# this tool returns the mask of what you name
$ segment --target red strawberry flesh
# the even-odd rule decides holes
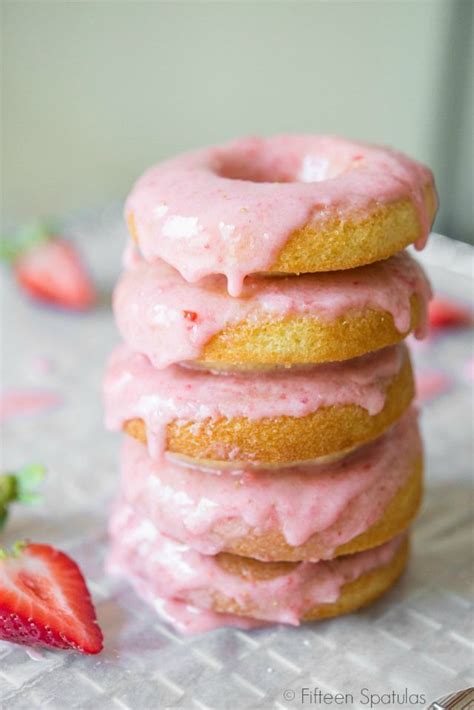
[[[22,255],[15,263],[15,274],[20,285],[28,294],[34,298],[74,310],[85,310],[91,307],[95,300],[94,288],[77,252],[72,244],[59,238],[54,238],[46,242],[42,242]]]
[[[472,325],[473,321],[472,315],[467,307],[454,301],[443,298],[434,298],[429,305],[429,321],[432,329],[437,329],[463,327]]]
[[[48,545],[30,543],[25,546],[17,556],[10,556],[0,559],[0,639],[22,644],[74,650],[82,653],[95,654],[102,649],[103,636],[96,619],[95,611],[84,579],[76,563],[65,554]]]

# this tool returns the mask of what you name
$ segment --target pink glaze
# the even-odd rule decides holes
[[[429,284],[420,266],[406,253],[401,253],[385,261],[352,270],[282,278],[255,277],[246,279],[240,298],[230,298],[227,293],[223,276],[212,276],[197,284],[189,284],[171,267],[159,260],[152,264],[137,261],[136,256],[127,256],[129,267],[116,288],[114,296],[114,312],[120,332],[131,348],[148,356],[156,368],[162,368],[174,363],[195,360],[202,354],[205,345],[213,336],[228,326],[246,320],[258,322],[281,319],[289,315],[305,314],[328,322],[348,313],[373,309],[391,313],[398,331],[405,334],[410,326],[410,298],[416,294],[421,301],[422,317],[416,336],[423,337],[427,331],[427,304],[431,294]]]
[[[227,277],[229,293],[234,297],[240,294],[244,278],[250,274],[268,270],[293,232],[310,222],[315,225],[330,218],[365,217],[367,212],[380,205],[407,198],[413,202],[419,217],[421,236],[416,246],[422,249],[428,236],[430,223],[423,197],[424,186],[434,184],[431,170],[391,149],[372,146],[339,138],[313,135],[280,135],[269,138],[243,138],[224,145],[206,148],[182,155],[151,168],[136,183],[126,203],[126,216],[133,213],[141,252],[148,261],[160,258],[176,268],[186,280],[194,282],[210,274],[223,274]]]
[[[117,347],[109,362],[104,383],[104,396],[107,428],[120,431],[126,421],[136,418],[144,419],[150,454],[159,458],[165,449],[166,425],[173,420],[192,421],[199,427],[207,419],[246,417],[250,419],[285,416],[303,417],[323,406],[353,404],[360,405],[373,416],[383,409],[387,384],[400,369],[404,359],[408,356],[405,346],[399,345],[344,362],[321,365],[305,370],[281,370],[255,374],[247,373],[217,374],[173,365],[163,370],[155,369],[146,356],[132,352],[126,345]],[[234,451],[233,457],[238,458],[238,451]]]
[[[252,609],[252,616],[261,620],[298,625],[302,616],[315,605],[335,602],[339,597],[343,585],[356,579],[366,572],[389,563],[394,557],[403,538],[399,537],[377,548],[328,561],[297,563],[288,573],[269,580],[254,581],[225,572],[214,557],[200,554],[187,546],[161,534],[150,521],[137,515],[130,507],[123,503],[118,503],[113,513],[110,526],[112,545],[108,566],[110,571],[123,575],[137,583],[137,588],[150,599],[156,598],[184,602],[200,609],[212,609],[214,594],[219,593],[235,600],[241,605]]]
[[[166,621],[172,624],[183,634],[196,634],[211,631],[223,627],[232,627],[244,630],[253,629],[268,625],[268,622],[237,615],[220,613],[207,609],[200,609],[185,602],[158,597],[154,594],[152,586],[139,574],[130,580],[136,591],[141,597],[154,607],[158,614]]]
[[[147,516],[160,531],[204,554],[215,554],[229,547],[231,542],[252,532],[281,531],[290,546],[303,545],[313,534],[320,533],[323,552],[313,561],[332,558],[336,548],[365,531],[381,517],[389,502],[412,473],[414,461],[421,456],[422,451],[416,412],[412,409],[388,432],[375,442],[357,450],[341,461],[330,465],[314,465],[268,471],[251,469],[244,471],[221,471],[214,475],[208,471],[183,467],[168,461],[157,463],[149,458],[144,446],[130,438],[125,438],[122,454],[122,496],[138,513]]]
[[[467,362],[464,369],[464,373],[466,377],[470,382],[474,382],[474,358],[470,358]]]
[[[31,357],[28,362],[29,368],[34,374],[41,376],[50,374],[54,372],[56,368],[56,364],[50,357],[44,356],[38,354]]]
[[[416,373],[416,394],[418,404],[424,404],[449,390],[451,383],[448,377],[442,371],[422,371]]]
[[[34,390],[18,390],[3,393],[0,398],[0,420],[5,420],[19,416],[25,416],[39,413],[56,406],[61,403],[61,398],[53,392]]]

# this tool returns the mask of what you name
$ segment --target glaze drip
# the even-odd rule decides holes
[[[205,554],[215,554],[227,548],[231,542],[253,533],[281,532],[289,545],[300,546],[318,532],[322,551],[318,559],[330,559],[336,548],[364,532],[382,516],[387,505],[413,472],[415,463],[422,455],[416,412],[412,409],[390,430],[376,441],[359,449],[333,465],[311,465],[275,470],[211,471],[183,467],[166,460],[158,463],[149,458],[144,446],[130,438],[125,439],[122,452],[122,496],[137,512],[146,516],[164,533]]]
[[[277,278],[249,277],[244,284],[240,298],[229,297],[226,291],[224,278],[219,276],[208,277],[197,285],[185,282],[176,270],[159,260],[151,264],[141,260],[131,250],[127,258],[128,268],[116,288],[114,296],[114,313],[120,332],[131,348],[148,356],[155,367],[162,368],[174,363],[192,361],[200,357],[208,340],[228,326],[247,320],[256,323],[280,319],[293,315],[307,315],[323,321],[331,321],[347,314],[373,309],[390,313],[399,332],[406,333],[410,326],[410,297],[418,296],[422,311],[421,322],[416,333],[420,339],[427,333],[427,303],[431,295],[429,284],[420,266],[406,253],[401,253],[385,261],[347,271]]]
[[[223,274],[227,278],[229,294],[240,295],[245,277],[251,274],[269,270],[291,235],[306,224],[355,216],[362,217],[378,206],[409,198],[417,211],[420,227],[419,249],[423,246],[428,236],[430,223],[424,199],[424,189],[433,183],[432,173],[420,164],[393,150],[326,136],[296,135],[282,135],[267,139],[247,138],[181,155],[151,168],[138,180],[127,201],[125,211],[137,234],[141,252],[148,261],[160,258],[176,268],[187,281],[195,282],[211,274]]]
[[[201,370],[195,370],[174,365],[162,370],[156,370],[146,356],[135,353],[123,345],[116,348],[108,364],[104,382],[104,394],[106,425],[113,430],[121,430],[127,421],[138,418],[145,422],[150,455],[160,459],[165,449],[166,427],[172,421],[194,422],[198,426],[209,419],[244,417],[251,419],[282,416],[303,417],[324,406],[355,404],[367,410],[371,416],[383,410],[388,383],[399,371],[407,355],[406,346],[399,345],[344,362],[316,366],[307,370],[281,370],[254,375],[250,373],[215,374]]]
[[[388,564],[394,557],[403,539],[398,537],[377,548],[325,562],[304,562],[288,565],[288,572],[266,579],[254,579],[230,572],[221,565],[218,556],[205,556],[161,534],[148,520],[137,516],[129,506],[119,502],[112,515],[110,527],[112,545],[107,568],[112,572],[130,577],[138,591],[149,600],[158,600],[159,607],[169,601],[183,603],[192,607],[213,611],[216,598],[220,595],[233,600],[242,608],[251,610],[253,619],[299,625],[301,617],[315,605],[335,602],[339,597],[343,585],[356,579],[366,572]]]

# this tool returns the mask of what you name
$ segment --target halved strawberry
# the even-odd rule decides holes
[[[3,258],[12,263],[16,278],[20,286],[33,298],[74,310],[86,310],[92,306],[96,298],[94,287],[74,246],[59,236],[55,230],[42,224],[26,227],[15,239],[3,240],[2,249]]]
[[[75,310],[85,310],[91,307],[95,300],[95,293],[90,280],[76,251],[71,243],[61,239],[55,239],[43,243],[27,252],[18,259],[14,266],[16,277],[22,288],[35,298],[53,303],[57,305]]]
[[[65,554],[48,545],[32,543],[24,544],[16,544],[13,554],[2,553],[0,557],[0,639],[22,644],[74,650],[82,653],[93,654],[100,652],[103,646],[103,638],[87,586],[77,564]]]
[[[451,300],[439,298],[435,298],[429,304],[429,321],[431,329],[437,329],[463,327],[472,325],[473,321],[472,314],[466,306]]]

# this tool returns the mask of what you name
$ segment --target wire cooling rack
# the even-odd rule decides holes
[[[473,574],[472,481],[472,342],[467,331],[440,337],[416,347],[414,355],[420,376],[441,376],[443,390],[426,403],[422,417],[427,453],[427,491],[422,513],[414,529],[412,561],[399,584],[377,604],[357,614],[295,628],[277,626],[250,632],[222,629],[202,636],[182,637],[161,620],[122,583],[107,578],[103,569],[108,508],[117,485],[118,437],[104,431],[99,390],[105,360],[117,338],[110,309],[110,290],[118,274],[125,233],[118,206],[70,218],[65,227],[81,247],[103,292],[102,304],[89,315],[70,315],[35,306],[20,296],[8,276],[5,280],[3,302],[3,386],[15,390],[44,391],[55,396],[58,404],[45,412],[9,419],[3,426],[3,467],[14,468],[34,459],[48,467],[43,504],[36,508],[15,508],[1,540],[6,544],[23,537],[54,544],[69,552],[81,566],[89,582],[106,640],[103,654],[92,658],[62,652],[34,651],[0,642],[0,708],[11,710],[42,708],[134,709],[181,708],[243,710],[247,708],[299,708],[307,706],[420,708],[455,690],[474,685],[472,580]],[[471,248],[434,235],[421,257],[438,292],[467,301],[472,299],[473,252]]]

